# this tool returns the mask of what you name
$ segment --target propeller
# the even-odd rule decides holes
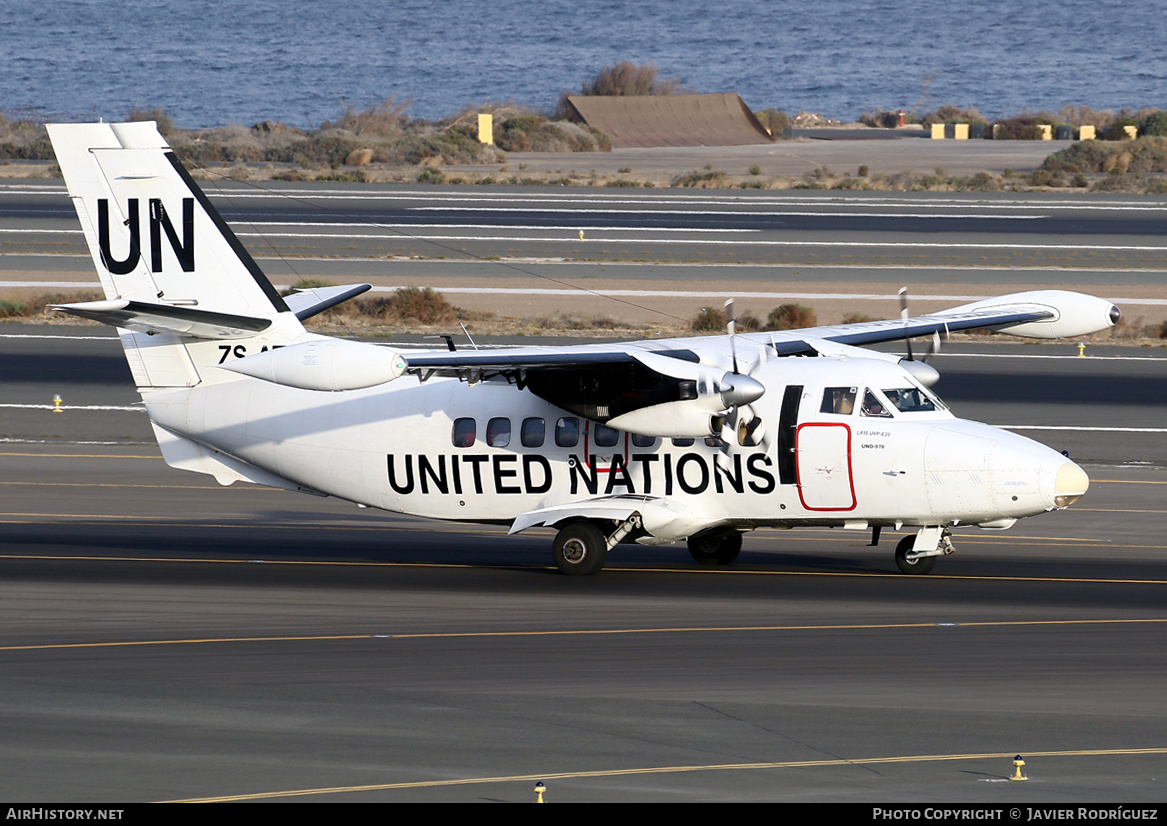
[[[764,348],[759,352],[758,359],[745,374],[741,372],[736,347],[736,316],[734,310],[734,301],[731,297],[725,302],[726,324],[731,352],[732,372],[725,375],[721,388],[721,394],[725,409],[711,421],[713,435],[718,436],[721,441],[722,455],[728,459],[728,451],[741,440],[753,444],[767,445],[763,423],[751,405],[765,393],[765,386],[751,375],[765,362],[767,353]]]
[[[939,380],[940,376],[937,370],[927,364],[927,360],[941,350],[941,338],[939,330],[934,330],[929,349],[923,354],[919,360],[915,359],[912,349],[911,340],[908,329],[909,315],[908,291],[906,285],[899,290],[899,295],[901,310],[901,317],[904,327],[904,336],[906,348],[906,357],[900,361],[901,365],[925,386],[932,386]],[[945,337],[948,335],[946,326]]]

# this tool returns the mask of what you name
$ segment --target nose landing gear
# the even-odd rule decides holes
[[[954,549],[947,528],[926,527],[920,529],[917,534],[905,537],[897,544],[895,552],[895,561],[902,574],[927,574],[934,568],[937,557],[953,553]]]

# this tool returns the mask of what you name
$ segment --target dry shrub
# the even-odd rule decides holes
[[[522,114],[496,120],[494,128],[494,142],[503,151],[526,152],[532,151],[552,152],[610,151],[610,140],[597,130],[565,121],[553,123],[536,114]]]
[[[71,318],[73,323],[87,323],[76,317],[67,316],[48,309],[53,305],[86,302],[99,300],[104,296],[95,292],[83,293],[46,293],[22,298],[22,300],[0,300],[0,319],[9,320],[38,319],[38,321],[55,320]]]
[[[1077,126],[1090,125],[1101,131],[1108,127],[1113,123],[1115,116],[1111,110],[1095,110],[1087,106],[1081,106],[1065,105],[1058,110],[1059,119],[1070,125]]]
[[[690,323],[690,329],[699,332],[717,332],[724,331],[727,323],[726,313],[720,308],[707,306],[700,309]]]
[[[582,85],[581,94],[588,96],[624,96],[667,95],[686,92],[680,85],[679,78],[663,80],[657,78],[658,71],[655,63],[635,64],[630,61],[621,62],[604,66],[593,78]]]
[[[1113,172],[1117,174],[1131,173],[1138,175],[1154,174],[1167,172],[1167,138],[1153,137],[1141,137],[1135,140],[1118,143],[1098,141],[1081,141],[1046,158],[1041,168],[1052,172],[1085,173]]]
[[[798,304],[789,303],[778,306],[771,311],[767,320],[767,330],[786,330],[806,328],[817,326],[817,316],[813,308]]]
[[[852,324],[865,323],[877,320],[876,318],[862,313],[852,312],[843,315],[841,323],[844,324]]]
[[[321,126],[321,130],[336,129],[344,130],[356,135],[374,135],[382,137],[396,137],[401,135],[410,120],[405,113],[412,102],[397,103],[395,97],[391,96],[381,103],[359,111],[351,105],[347,106],[343,115],[335,122],[324,122]]]
[[[670,185],[674,187],[705,188],[723,188],[728,186],[728,177],[725,172],[717,170],[703,172],[696,171],[677,176],[672,180]]]
[[[444,296],[430,288],[402,287],[388,297],[369,299],[357,303],[364,313],[387,323],[411,322],[424,325],[446,324],[457,320],[457,311]]]
[[[367,165],[373,161],[374,153],[372,149],[366,147],[353,150],[346,158],[344,162],[345,165],[356,166]]]
[[[28,117],[9,119],[0,112],[0,158],[34,160],[51,160],[55,159],[48,136],[43,124]]]
[[[994,125],[993,138],[1000,140],[1038,140],[1041,136],[1040,123],[1037,117],[1029,115],[1021,115],[999,121]]]
[[[963,109],[951,104],[945,104],[938,107],[935,112],[927,114],[920,121],[927,127],[937,123],[987,123],[986,119],[976,109],[971,107]]]
[[[770,132],[771,137],[777,139],[783,137],[787,129],[790,125],[790,121],[789,117],[785,111],[771,107],[754,113],[759,122]]]
[[[761,320],[752,314],[746,313],[737,317],[735,321],[735,332],[740,332],[747,333],[761,331],[763,327]]]

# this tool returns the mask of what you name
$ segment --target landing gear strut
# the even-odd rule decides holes
[[[735,561],[740,553],[742,546],[742,534],[737,531],[731,531],[724,533],[690,537],[687,541],[689,552],[698,563],[704,565],[728,565]]]

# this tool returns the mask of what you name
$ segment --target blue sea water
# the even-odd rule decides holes
[[[123,117],[132,107],[161,106],[184,128],[275,119],[306,127],[337,117],[348,103],[362,108],[391,97],[411,101],[410,115],[434,119],[479,102],[505,100],[552,109],[561,91],[575,90],[603,65],[621,60],[655,63],[661,75],[703,92],[736,91],[756,110],[771,106],[849,120],[873,108],[929,111],[943,102],[975,107],[990,117],[1073,104],[1102,108],[1167,106],[1167,4],[1160,0],[1118,4],[1089,0],[971,0],[951,4],[925,0],[720,0],[714,3],[599,0],[415,0],[312,3],[289,0],[150,2],[137,0],[1,0],[0,5],[0,111],[30,108],[58,118]]]

